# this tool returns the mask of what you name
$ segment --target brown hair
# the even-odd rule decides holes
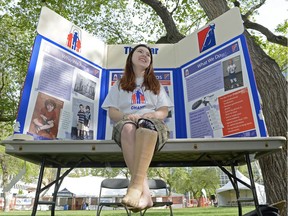
[[[131,92],[136,88],[135,77],[134,70],[133,72],[132,56],[135,51],[138,47],[144,47],[148,49],[150,53],[151,59],[150,65],[149,66],[146,70],[146,72],[144,76],[144,80],[142,86],[145,87],[145,90],[149,90],[153,92],[155,94],[159,94],[160,90],[160,84],[155,75],[153,65],[153,60],[151,48],[144,44],[140,44],[136,46],[130,51],[130,52],[126,60],[126,66],[125,64],[124,74],[120,80],[120,85],[122,89],[126,91]]]
[[[50,99],[46,99],[48,100],[45,100],[45,107],[47,110],[47,107],[49,104],[53,106],[54,107],[53,110],[56,108],[56,104],[54,100]]]

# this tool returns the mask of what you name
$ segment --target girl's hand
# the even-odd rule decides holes
[[[47,119],[47,117],[42,114],[40,115],[43,120],[46,121]]]
[[[141,116],[137,114],[127,114],[126,113],[125,118],[135,122],[137,122],[140,117],[141,119]]]
[[[155,113],[146,113],[141,116],[144,118],[155,118]]]

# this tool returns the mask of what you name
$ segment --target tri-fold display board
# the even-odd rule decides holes
[[[192,34],[175,44],[154,44],[148,45],[152,48],[156,76],[164,87],[174,104],[174,108],[170,111],[166,122],[171,131],[171,138],[262,137],[267,136],[265,124],[261,110],[260,101],[253,73],[245,38],[243,34],[244,28],[238,8],[233,8]],[[121,77],[127,56],[135,44],[115,45],[109,45],[98,39],[46,7],[43,7],[41,13],[37,29],[38,35],[35,40],[27,75],[20,102],[15,133],[32,135],[35,140],[52,139],[58,139],[69,140],[78,138],[77,120],[81,112],[90,120],[85,129],[86,133],[84,139],[92,140],[111,139],[112,123],[109,119],[105,110],[101,109],[101,105],[111,86]],[[145,106],[141,101],[134,106]]]

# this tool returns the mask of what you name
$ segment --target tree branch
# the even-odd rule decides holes
[[[174,12],[175,12],[179,5],[179,0],[178,0],[174,9],[170,12],[171,16],[172,16]]]
[[[159,0],[140,0],[144,3],[148,5],[154,9],[154,10],[161,19],[164,24],[167,34],[163,37],[158,40],[157,43],[175,43],[179,41],[185,37],[185,36],[181,34],[178,30],[170,12],[167,9]]]
[[[248,18],[249,15],[255,10],[261,6],[265,3],[265,0],[262,0],[260,4],[256,5],[249,10],[245,15],[242,15],[242,20],[243,18],[245,28],[248,29],[253,29],[260,32],[261,33],[266,36],[268,41],[287,47],[288,40],[286,37],[282,36],[278,36],[274,34],[268,29],[261,25],[260,24],[251,22]],[[217,1],[217,4],[219,4],[219,8],[213,7],[209,7],[209,11],[208,9],[209,1],[199,0],[198,1],[210,20],[212,20],[219,16],[225,12],[229,9],[225,0],[221,0]],[[239,2],[234,2],[234,5],[240,6]]]
[[[249,16],[253,14],[253,12],[262,6],[266,1],[267,0],[261,0],[259,4],[255,5],[254,6],[249,9],[251,10],[248,10],[248,11],[244,16],[248,18]]]
[[[254,12],[256,10],[262,6],[264,3],[265,5],[266,0],[261,0],[259,4],[255,5],[249,9],[249,11],[244,15],[242,15],[242,20],[243,18],[245,28],[250,29],[252,29],[258,31],[264,35],[265,35],[268,41],[270,42],[284,46],[288,47],[288,40],[286,37],[282,36],[278,36],[276,35],[268,29],[260,24],[252,22],[248,19],[250,15],[252,15]],[[240,7],[240,3],[237,1],[235,1],[234,4],[235,7]]]
[[[251,22],[250,20],[246,19],[245,21],[244,19],[244,24],[245,28],[249,29],[253,29],[258,31],[262,33],[262,34],[266,36],[267,40],[270,42],[284,46],[288,47],[288,39],[286,37],[278,35],[276,35],[273,33],[267,28],[257,23]],[[243,19],[243,16],[242,17]]]

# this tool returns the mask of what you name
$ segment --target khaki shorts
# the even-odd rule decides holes
[[[158,133],[158,137],[155,149],[155,151],[159,151],[164,145],[168,139],[170,135],[169,129],[166,124],[162,121],[157,119],[149,119],[154,125]],[[125,120],[121,120],[114,125],[112,134],[112,138],[121,148],[121,132],[124,125],[128,123],[133,124],[136,126],[136,123],[130,120],[124,119]]]
[[[84,130],[84,124],[82,123],[77,123],[77,129],[80,130]]]

